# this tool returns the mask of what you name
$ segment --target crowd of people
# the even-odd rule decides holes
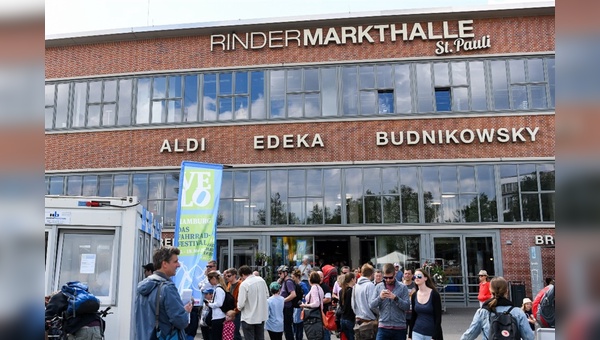
[[[199,330],[204,340],[242,340],[242,334],[246,340],[264,340],[266,330],[271,340],[324,340],[329,340],[334,332],[341,340],[404,340],[408,338],[415,340],[443,340],[441,297],[429,272],[423,268],[403,269],[397,264],[384,264],[380,270],[367,263],[354,270],[347,266],[339,268],[330,265],[318,266],[311,264],[308,257],[304,257],[301,264],[295,268],[282,265],[276,269],[277,279],[269,284],[256,272],[246,265],[220,272],[214,260],[207,262],[204,278],[199,287],[202,294],[202,303],[196,306],[182,300],[172,278],[180,265],[178,260],[179,248],[163,247],[154,252],[153,263],[144,266],[146,278],[138,284],[134,315],[135,339],[144,340],[157,338],[194,340]],[[461,339],[475,339],[480,333],[489,334],[491,326],[490,315],[508,311],[516,321],[520,339],[533,340],[536,321],[536,302],[528,298],[524,298],[522,308],[510,308],[513,304],[508,298],[508,282],[501,277],[495,277],[490,281],[486,271],[481,269],[479,299],[481,303],[469,327]],[[335,314],[335,327],[326,324],[331,315]],[[46,315],[55,311],[54,303],[50,303]],[[535,298],[541,301],[544,290]],[[233,301],[229,307],[228,298]]]

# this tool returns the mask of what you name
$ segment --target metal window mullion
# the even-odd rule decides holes
[[[56,104],[57,100],[58,93],[57,95],[58,89],[58,88],[57,84],[53,84],[54,89],[53,94],[53,104],[52,121],[52,125],[51,130],[54,129],[56,129],[56,117],[57,111],[56,113],[57,103]],[[70,122],[69,115],[67,117],[67,121]],[[72,128],[72,124],[70,124],[71,126]]]
[[[523,204],[521,187],[520,172],[520,165],[522,164],[516,164],[517,168],[517,186],[519,202],[520,212],[520,222],[524,221],[523,214]]]
[[[542,57],[542,64],[545,82],[546,104],[546,108],[551,108],[551,99],[550,84],[550,80],[548,66],[547,62],[548,58],[546,57]]]
[[[466,86],[459,86],[462,87],[466,87],[467,89],[467,95],[468,111],[473,112],[472,97],[471,87],[472,89],[470,70],[470,63],[466,60],[464,61],[465,65]],[[452,83],[453,81],[452,76],[452,72],[450,72],[451,82]],[[449,63],[451,68],[452,63]]]
[[[537,166],[541,164],[536,164],[536,177],[538,190],[537,191],[538,199],[539,211],[539,215],[540,221],[544,222],[542,208],[543,208],[542,204],[541,193],[542,190],[541,185],[541,179],[540,174]]]
[[[204,73],[198,73],[197,78],[197,90],[198,102],[198,106],[196,114],[196,118],[197,122],[203,122],[204,120],[204,104],[203,106],[204,98]]]

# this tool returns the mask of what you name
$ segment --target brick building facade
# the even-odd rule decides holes
[[[532,5],[528,7],[354,15],[181,26],[54,37],[46,39],[46,117],[45,162],[47,194],[135,195],[165,221],[165,238],[172,238],[176,185],[172,183],[183,160],[226,164],[231,194],[222,193],[223,216],[218,227],[217,256],[223,268],[254,262],[257,251],[271,254],[278,263],[296,263],[304,253],[329,262],[358,264],[400,252],[402,265],[415,268],[427,260],[436,261],[446,272],[448,304],[476,305],[476,274],[480,268],[526,285],[526,296],[533,295],[528,251],[539,235],[554,235],[554,177],[555,141],[554,92],[554,7]],[[554,276],[554,245],[543,244],[543,277]],[[285,219],[276,221],[273,197],[281,198]],[[359,190],[353,191],[355,174],[360,177]],[[295,175],[307,176],[296,183]],[[376,185],[368,181],[376,174]],[[194,148],[186,149],[190,139]],[[299,251],[301,241],[307,249]]]

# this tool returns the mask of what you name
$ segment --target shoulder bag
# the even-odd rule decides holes
[[[160,283],[160,284],[157,290],[156,306],[155,313],[155,325],[154,329],[152,333],[151,340],[185,340],[181,337],[181,333],[177,328],[172,327],[168,335],[163,335],[160,329],[159,323],[160,300],[162,293],[162,288],[164,281]]]

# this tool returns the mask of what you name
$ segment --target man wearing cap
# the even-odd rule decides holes
[[[488,274],[486,270],[480,270],[478,274],[479,282],[479,291],[478,298],[480,305],[480,307],[482,307],[484,302],[493,297],[492,296],[490,289],[490,283],[488,279]]]
[[[239,268],[238,273],[243,281],[240,285],[237,306],[241,313],[242,331],[243,331],[245,340],[264,340],[264,328],[265,322],[268,318],[268,302],[269,292],[266,282],[259,276],[253,276],[250,267],[244,265]]]
[[[277,270],[279,277],[277,281],[281,286],[280,294],[284,299],[284,307],[283,311],[284,321],[284,333],[286,340],[294,340],[293,323],[293,311],[292,300],[296,297],[295,288],[295,283],[288,274],[290,269],[284,265],[280,265]]]
[[[395,276],[396,281],[402,282],[403,278],[403,270],[400,265],[399,263],[394,263],[395,275]]]
[[[151,275],[154,271],[154,267],[153,263],[149,263],[147,264],[142,266],[144,270],[144,277],[147,277]]]

